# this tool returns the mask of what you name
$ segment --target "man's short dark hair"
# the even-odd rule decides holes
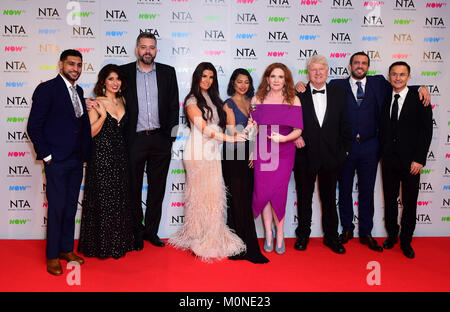
[[[407,62],[402,61],[398,61],[393,63],[389,66],[389,73],[390,73],[392,68],[395,66],[405,66],[407,68],[408,72],[409,75],[410,73],[410,68],[409,64],[405,63]]]
[[[355,53],[351,56],[350,60],[350,64],[351,66],[354,56],[360,55],[362,56],[366,56],[368,60],[368,65],[370,68],[370,59],[368,55],[364,52],[360,51],[360,52]]]
[[[141,38],[145,38],[152,39],[156,42],[155,43],[157,42],[156,36],[153,34],[149,32],[141,32],[138,36],[136,40],[136,46],[138,46]]]
[[[72,49],[68,49],[63,51],[60,56],[60,61],[64,62],[67,58],[69,56],[81,57],[81,61],[83,59],[82,54],[77,50]]]

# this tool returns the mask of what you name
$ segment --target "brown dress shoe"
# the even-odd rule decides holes
[[[69,252],[67,253],[61,253],[59,256],[60,259],[65,260],[69,262],[74,261],[80,264],[82,264],[84,263],[84,259],[78,256],[73,252]]]
[[[62,275],[63,271],[61,265],[61,264],[58,258],[54,259],[47,259],[47,270],[50,274],[55,275],[57,276]]]
[[[349,240],[353,238],[354,236],[352,231],[345,231],[345,229],[339,237],[339,240],[341,244],[346,244]]]
[[[382,247],[378,245],[377,241],[370,235],[366,235],[368,236],[361,236],[360,239],[360,243],[365,244],[363,245],[368,245],[370,249],[374,250],[378,252],[382,252],[383,250],[383,248]]]

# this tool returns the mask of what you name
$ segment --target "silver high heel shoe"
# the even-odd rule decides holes
[[[280,248],[278,248],[278,246],[277,241],[275,236],[274,246],[275,244],[275,252],[280,255],[281,255],[285,253],[285,247],[284,234],[283,232],[282,244]]]
[[[274,243],[276,245],[275,248],[276,253],[280,255],[284,254],[285,252],[285,244],[284,237],[282,241],[282,245],[279,249],[276,243],[276,239]]]
[[[267,236],[264,243],[264,251],[267,253],[269,253],[273,251],[274,242],[276,242],[276,230],[273,230],[272,228],[272,243],[269,247],[268,243]]]

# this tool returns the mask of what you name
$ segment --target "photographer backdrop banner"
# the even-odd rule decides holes
[[[450,20],[449,1],[399,0],[387,1],[337,0],[94,0],[66,1],[56,0],[2,0],[0,7],[1,46],[0,121],[1,140],[0,239],[45,239],[47,206],[45,194],[45,180],[42,163],[35,161],[35,154],[26,132],[32,93],[39,83],[55,77],[58,72],[57,62],[61,52],[69,48],[78,49],[83,55],[83,72],[78,83],[90,97],[100,69],[107,63],[123,64],[135,60],[135,39],[140,32],[151,31],[158,39],[157,61],[176,67],[180,93],[180,128],[173,149],[173,156],[168,175],[159,236],[165,238],[178,230],[184,222],[185,173],[181,159],[188,132],[182,111],[183,101],[190,87],[192,73],[198,63],[205,61],[212,62],[217,69],[222,99],[227,99],[226,88],[230,75],[235,68],[242,67],[250,72],[257,88],[264,70],[272,62],[282,62],[289,67],[296,81],[307,81],[306,59],[316,54],[324,54],[329,60],[329,78],[345,78],[349,76],[348,66],[350,55],[358,51],[365,51],[371,57],[371,65],[368,75],[387,75],[388,65],[399,60],[408,62],[412,68],[410,84],[425,85],[432,97],[434,132],[426,167],[422,170],[415,236],[450,236],[450,107],[447,98],[450,94],[446,87],[450,85],[448,62],[450,47],[447,27]],[[294,179],[292,174],[288,193],[285,233],[286,237],[293,237],[297,221],[297,208]],[[385,236],[383,197],[378,170],[375,197],[374,236]],[[316,192],[313,198],[313,215],[312,236],[322,237],[320,203]],[[354,223],[358,224],[357,178],[354,183]],[[255,221],[259,237],[263,236],[262,223],[259,217]],[[81,203],[76,217],[78,238],[82,209]],[[148,187],[144,176],[144,202]],[[80,193],[80,203],[83,195],[83,186]]]

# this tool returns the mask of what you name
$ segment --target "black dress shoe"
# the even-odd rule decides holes
[[[403,252],[403,253],[406,257],[411,259],[415,257],[415,253],[411,245],[409,244],[401,244],[401,248]]]
[[[337,240],[330,240],[324,239],[323,243],[327,246],[334,252],[338,254],[342,254],[346,252],[346,251],[343,245]]]
[[[346,244],[349,240],[353,238],[354,236],[352,231],[345,231],[345,229],[339,237],[339,240],[341,244]]]
[[[301,251],[306,250],[308,242],[309,242],[309,238],[297,238],[296,242],[295,243],[294,248]]]
[[[392,249],[397,242],[398,241],[397,237],[388,236],[388,238],[384,241],[383,246],[384,249]]]
[[[148,241],[153,245],[159,247],[164,247],[165,245],[165,244],[157,235],[156,237],[148,239],[144,238],[144,239]]]
[[[382,247],[378,245],[377,241],[370,235],[366,235],[368,236],[364,236],[360,237],[360,243],[364,244],[369,246],[369,248],[378,252],[382,252],[383,250],[383,248]]]

